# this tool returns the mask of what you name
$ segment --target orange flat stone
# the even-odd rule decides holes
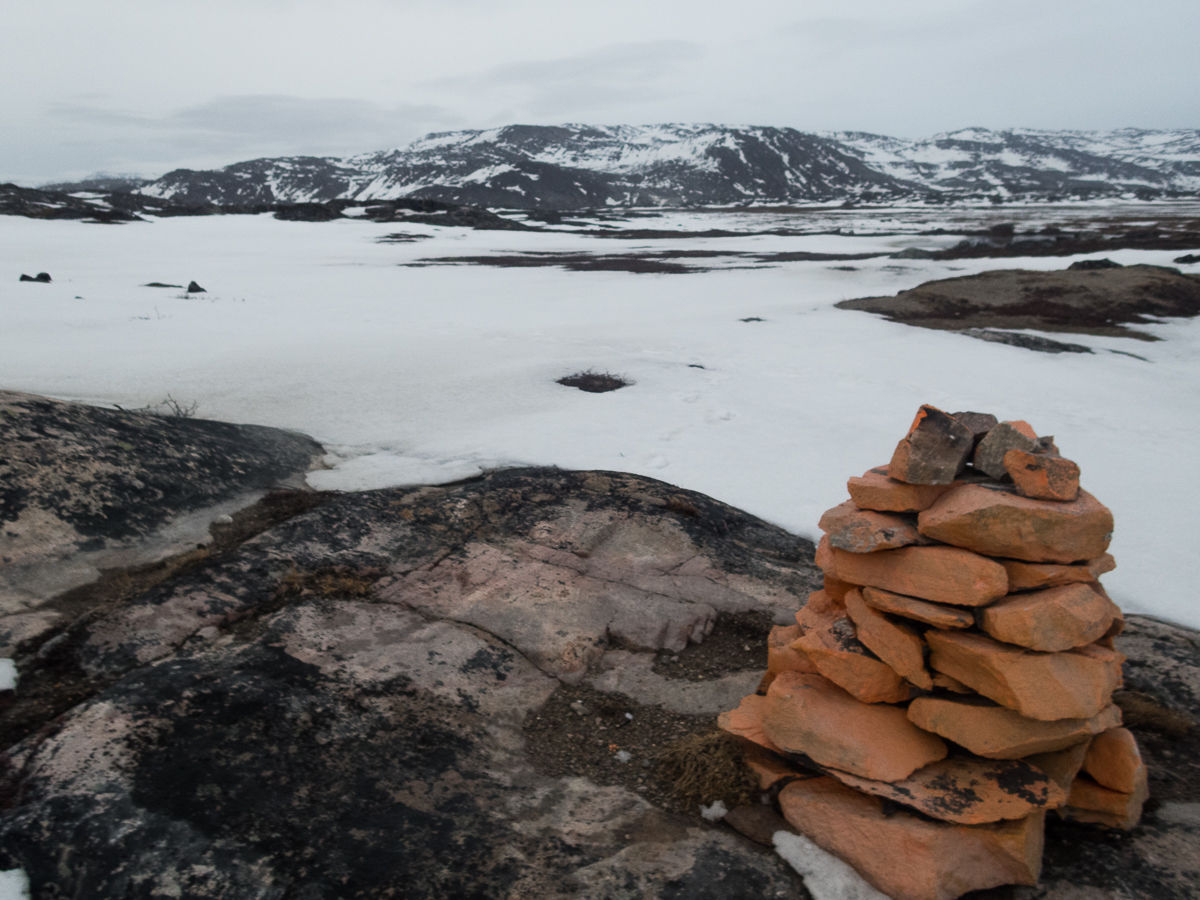
[[[1067,565],[1051,563],[1033,563],[1017,560],[998,560],[1004,567],[1008,575],[1010,592],[1069,584],[1095,582],[1100,576],[1116,568],[1115,561],[1111,554],[1105,553],[1097,558],[1078,565]]]
[[[937,604],[871,587],[867,587],[862,590],[863,597],[868,606],[881,611],[901,616],[945,629],[959,629],[972,627],[976,624],[974,615],[970,610]]]
[[[1140,780],[1133,792],[1120,792],[1104,787],[1085,775],[1078,776],[1072,784],[1066,804],[1057,811],[1060,816],[1071,820],[1125,830],[1133,829],[1140,820],[1144,803],[1149,797],[1148,782],[1143,768]]]
[[[1090,745],[1082,769],[1099,784],[1112,790],[1127,793],[1135,793],[1139,784],[1146,779],[1145,769],[1135,737],[1129,730],[1123,727],[1114,727],[1097,736]]]
[[[1112,602],[1086,584],[1070,584],[1022,594],[1013,594],[983,609],[980,614],[980,627],[991,636],[1002,641],[1041,651],[1059,651],[1092,643],[1105,635],[1111,626],[1116,609]]]
[[[952,485],[921,485],[909,484],[890,478],[887,474],[887,467],[878,467],[867,471],[862,477],[850,477],[847,486],[852,500],[858,508],[887,512],[915,513],[927,508],[950,489]]]
[[[823,588],[826,593],[834,602],[843,603],[844,599],[846,593],[857,586],[826,574],[823,579]]]
[[[930,542],[917,532],[915,519],[905,519],[899,515],[859,509],[851,500],[824,512],[817,526],[828,535],[830,547],[855,553],[870,553],[878,550],[893,549],[914,544],[922,544]]]
[[[1121,654],[1092,645],[1057,653],[1038,652],[999,642],[980,634],[931,630],[924,637],[931,650],[930,666],[969,686],[979,693],[1027,717],[1044,721],[1072,718],[1091,718],[1110,704],[1112,693],[1120,678]]]
[[[747,766],[758,778],[760,789],[765,791],[778,781],[784,778],[793,777],[800,774],[799,769],[777,754],[766,749],[758,744],[748,741],[744,744],[743,759]]]
[[[1069,794],[1071,786],[1081,769],[1090,741],[1084,741],[1065,749],[1026,756],[1025,761],[1044,773]]]
[[[891,478],[912,484],[950,484],[967,463],[975,447],[975,436],[972,430],[949,414],[929,405],[922,404],[907,434],[897,445],[887,471]]]
[[[1111,704],[1093,717],[1044,721],[1031,719],[1005,707],[992,705],[981,698],[954,698],[928,696],[915,698],[908,708],[907,717],[919,727],[960,745],[978,756],[996,759],[1014,759],[1061,750],[1088,740],[1122,721],[1119,708]]]
[[[884,800],[849,788],[831,777],[791,782],[778,795],[784,817],[809,839],[855,868],[870,884],[893,900],[953,900],[968,892],[1008,884],[1036,884],[1040,873],[1043,844],[1044,813],[1039,812],[1020,820],[973,826],[932,821],[901,811],[885,811]]]
[[[861,591],[855,590],[846,594],[846,606],[849,616],[854,623],[858,640],[899,675],[918,687],[930,691],[933,687],[932,679],[924,664],[924,654],[925,646],[919,634],[909,626],[889,620],[887,616],[866,604]]]
[[[768,672],[773,675],[790,670],[811,673],[819,672],[817,668],[803,651],[790,646],[801,636],[802,628],[798,625],[790,626],[774,626],[768,636]]]
[[[908,721],[903,709],[887,704],[863,704],[823,676],[784,671],[772,684],[765,699],[762,727],[767,739],[782,751],[809,757],[817,763],[876,780],[893,781],[908,777],[915,770],[945,757],[948,749],[941,738],[918,729]]]
[[[1020,495],[1038,499],[1069,501],[1075,500],[1079,490],[1080,468],[1073,461],[1057,456],[1033,453],[1019,449],[1008,450],[1003,459],[1004,468],[1012,478]]]
[[[832,576],[836,578],[835,562],[832,548],[827,535],[822,535],[816,547],[814,559],[815,563],[822,571],[826,577]]]
[[[830,548],[829,552],[836,577],[851,582],[931,601],[963,606],[984,606],[1008,592],[1007,574],[998,562],[956,547],[931,546],[926,547],[908,547],[869,554],[854,554]]]
[[[743,698],[737,709],[720,713],[718,717],[718,725],[722,730],[746,739],[773,752],[778,752],[779,748],[774,745],[763,731],[763,717],[769,704],[766,697],[753,694]]]
[[[794,613],[797,624],[801,627],[801,634],[808,629],[826,627],[835,620],[845,615],[844,605],[836,601],[824,590],[809,593],[806,604]]]
[[[967,755],[956,755],[931,764],[918,770],[907,778],[893,783],[875,781],[830,769],[827,774],[858,790],[908,805],[936,819],[961,824],[982,824],[1004,820],[1021,819],[1037,811],[1061,806],[1067,800],[1067,791],[1038,769],[1021,760],[987,760]]]
[[[943,673],[939,672],[933,672],[932,677],[934,687],[961,694],[973,694],[975,693],[971,688]]]
[[[1113,520],[1111,512],[1083,489],[1074,501],[1064,502],[1030,499],[998,488],[975,484],[957,486],[919,516],[919,529],[922,534],[940,541],[987,555],[1039,562],[1068,563],[1098,557],[1106,551],[1112,536]]]
[[[868,654],[867,648],[857,639],[852,621],[843,614],[814,627],[803,627],[805,633],[792,645],[804,653],[820,673],[864,703],[900,702],[910,698],[910,688],[893,668]]]

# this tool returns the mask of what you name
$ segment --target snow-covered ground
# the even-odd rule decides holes
[[[453,480],[501,465],[539,464],[632,471],[706,493],[811,538],[822,511],[846,498],[845,479],[886,461],[921,403],[1027,419],[1082,466],[1085,487],[1115,511],[1117,570],[1104,580],[1123,607],[1200,626],[1193,571],[1200,532],[1200,485],[1192,473],[1200,429],[1200,321],[1180,320],[1150,326],[1161,342],[1071,336],[1097,353],[1052,355],[887,322],[869,314],[833,309],[840,299],[893,293],[927,280],[995,268],[1062,269],[1070,259],[802,261],[758,269],[729,257],[708,273],[662,275],[470,266],[403,267],[420,258],[534,251],[614,253],[670,250],[865,252],[943,246],[957,238],[886,235],[882,221],[866,236],[745,237],[632,242],[561,233],[494,232],[345,220],[326,223],[281,222],[265,216],[189,217],[111,227],[0,216],[0,387],[131,408],[160,402],[169,394],[207,418],[281,426],[309,433],[328,447],[330,468],[309,477],[316,488],[352,489]],[[608,394],[589,394],[555,384],[556,378],[590,368],[626,375],[634,385]],[[1108,255],[1119,262],[1167,264],[1181,252],[1119,251]],[[185,284],[193,278],[209,291],[201,295],[138,286],[151,281]],[[378,244],[377,237],[395,231],[433,235],[414,243]],[[55,278],[51,285],[18,283],[17,275],[45,270]],[[627,227],[663,227],[651,218]]]

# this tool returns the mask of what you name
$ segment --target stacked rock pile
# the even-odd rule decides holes
[[[1112,702],[1124,658],[1112,646],[1124,620],[1097,579],[1116,565],[1106,552],[1113,527],[1111,512],[1079,486],[1079,468],[1025,423],[977,413],[948,414],[924,405],[888,464],[848,480],[850,500],[824,514],[817,556],[825,584],[796,615],[796,626],[776,626],[769,639],[768,670],[758,691],[719,719],[723,728],[746,739],[747,760],[792,826],[853,866],[871,883],[895,900],[948,900],[969,891],[1005,884],[1036,884],[1039,875],[1046,813],[1122,830],[1135,826],[1147,795],[1147,776],[1135,741]]]

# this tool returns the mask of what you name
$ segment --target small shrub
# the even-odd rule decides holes
[[[666,508],[676,513],[690,517],[697,517],[701,514],[697,507],[685,498],[678,496],[671,496],[666,502]]]
[[[561,378],[557,380],[558,384],[570,387],[574,387],[586,392],[599,393],[614,391],[633,383],[622,376],[618,376],[608,372],[599,373],[589,370]]]
[[[719,730],[686,737],[667,746],[659,755],[655,773],[659,779],[670,785],[673,795],[690,809],[722,800],[729,808],[753,802],[761,792],[756,779],[744,761],[740,741],[735,737]]]
[[[316,595],[322,597],[369,597],[375,583],[386,573],[383,568],[375,567],[353,568],[349,566],[341,565],[305,571],[294,567],[282,577],[276,587],[275,596],[280,597],[307,595]]]
[[[156,404],[151,404],[128,411],[135,412],[142,412],[165,417],[186,418],[194,417],[198,408],[198,400],[188,404],[181,403],[169,394],[164,400]],[[121,406],[113,404],[118,410],[125,411]]]

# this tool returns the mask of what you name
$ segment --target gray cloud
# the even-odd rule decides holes
[[[579,55],[499,65],[477,73],[426,82],[426,86],[438,90],[484,98],[496,105],[502,105],[507,113],[514,109],[535,117],[564,115],[573,118],[617,107],[629,108],[644,103],[663,100],[679,90],[677,81],[679,69],[704,57],[704,51],[695,43],[673,40],[612,45]]]
[[[53,127],[53,163],[55,170],[86,174],[98,169],[154,174],[175,167],[209,167],[258,156],[291,155],[345,155],[402,145],[430,131],[463,127],[462,119],[441,106],[400,104],[390,107],[350,98],[307,98],[274,94],[266,95],[224,96],[157,116],[113,108],[80,99],[51,105],[49,112]]]

